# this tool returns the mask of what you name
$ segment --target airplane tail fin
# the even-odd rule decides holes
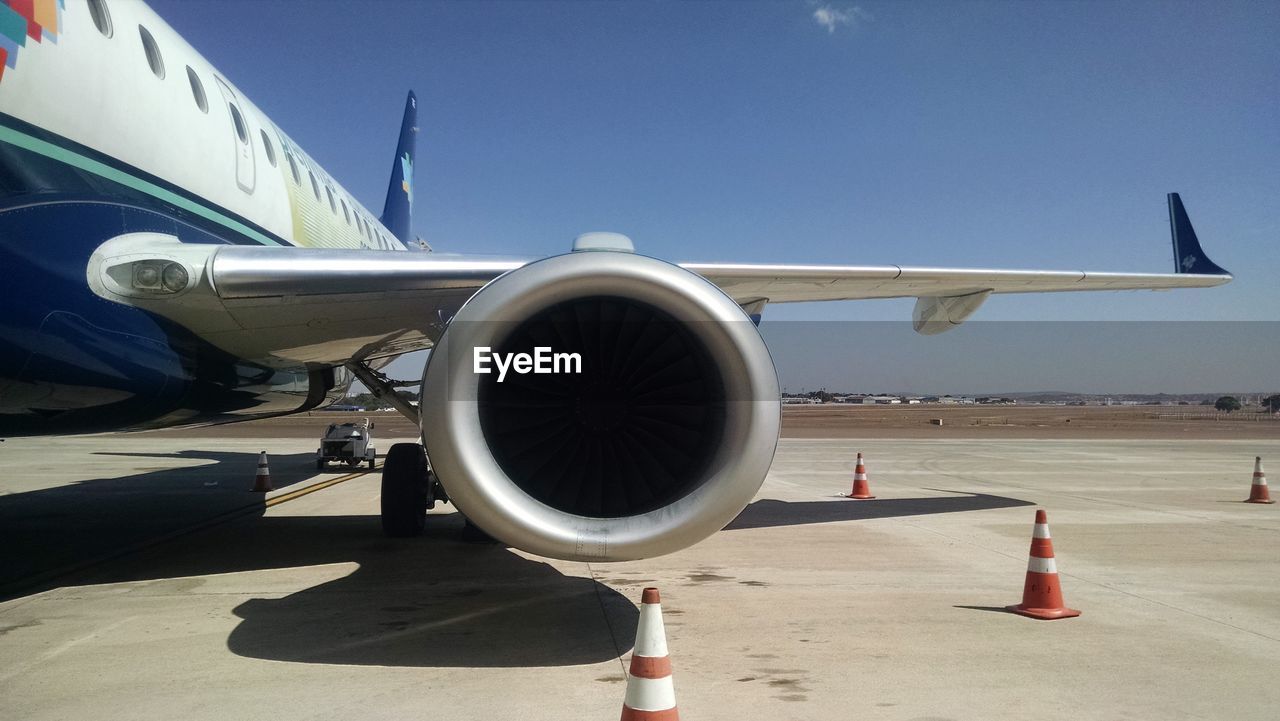
[[[1203,251],[1178,193],[1168,193],[1168,199],[1176,273],[1204,275],[1230,275],[1230,273],[1212,261]]]
[[[414,166],[415,160],[415,138],[417,131],[416,95],[410,90],[407,98],[395,157],[382,215],[380,221],[401,241],[408,246],[411,242],[412,227],[411,229]]]

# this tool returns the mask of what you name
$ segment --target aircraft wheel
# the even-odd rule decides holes
[[[399,443],[391,446],[385,457],[381,485],[381,517],[384,533],[390,537],[408,537],[421,535],[425,527],[425,516],[428,503],[428,468],[425,452],[421,444]]]

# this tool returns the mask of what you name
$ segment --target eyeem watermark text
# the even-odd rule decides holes
[[[490,374],[492,370],[491,365],[496,368],[498,375],[497,382],[503,382],[509,369],[520,375],[531,373],[538,374],[581,373],[581,356],[577,353],[553,353],[551,347],[535,347],[533,353],[494,353],[490,347],[478,346],[473,349],[473,371],[477,374]]]

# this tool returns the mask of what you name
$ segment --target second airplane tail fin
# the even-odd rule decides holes
[[[396,153],[381,220],[382,224],[386,227],[402,242],[408,246],[411,242],[411,229],[413,188],[413,177],[415,158],[415,138],[417,131],[416,110],[416,96],[411,90],[407,98]]]
[[[1230,276],[1229,272],[1212,261],[1203,251],[1178,193],[1168,193],[1168,199],[1176,273],[1204,275],[1219,275]]]

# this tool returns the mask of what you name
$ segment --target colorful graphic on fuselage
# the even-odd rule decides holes
[[[4,77],[5,71],[16,67],[19,50],[31,39],[38,43],[46,40],[55,44],[62,25],[62,16],[65,0],[0,0],[0,82]]]

